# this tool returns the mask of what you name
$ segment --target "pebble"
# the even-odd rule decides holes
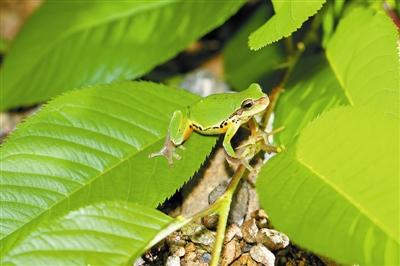
[[[186,253],[185,257],[184,255],[184,260],[188,263],[192,262],[196,259],[197,255],[195,252],[188,252],[190,253]]]
[[[230,264],[237,258],[241,255],[241,250],[240,245],[236,240],[232,240],[225,245],[223,251],[222,250],[222,255],[221,266],[226,266]]]
[[[214,203],[225,191],[229,183],[229,182],[225,180],[225,181],[222,182],[211,191],[208,196],[208,201],[210,205]]]
[[[175,255],[179,257],[183,257],[186,253],[185,248],[181,246],[177,247],[176,245],[175,247],[171,247],[170,250],[171,251],[173,255]]]
[[[264,228],[259,230],[256,236],[256,242],[259,243],[263,244],[269,249],[274,251],[277,250],[282,249],[289,245],[289,238],[284,234],[276,230]]]
[[[211,252],[215,241],[215,232],[213,232],[209,230],[204,226],[200,224],[194,223],[190,223],[182,228],[181,230],[182,234],[187,235],[193,243],[199,244],[203,247],[202,248],[209,252]]]
[[[251,217],[257,219],[269,219],[268,215],[267,214],[263,209],[258,209],[260,210],[257,210],[251,213]]]
[[[247,253],[240,256],[239,259],[235,260],[230,266],[241,266],[245,265],[250,266],[257,266],[257,262],[253,260],[249,254]]]
[[[243,241],[241,243],[241,247],[242,253],[246,253],[250,251],[250,249],[254,246],[251,244],[249,244]]]
[[[256,222],[258,228],[267,228],[268,226],[268,220],[265,218],[260,218],[262,219],[257,219]]]
[[[231,210],[229,214],[229,223],[231,223],[242,224],[246,215],[248,209],[249,195],[249,186],[247,182],[246,182],[241,181],[235,193],[231,206]]]
[[[188,243],[185,247],[185,253],[187,253],[194,252],[196,249],[196,245],[193,243],[192,242]]]
[[[201,258],[202,262],[207,263],[209,263],[211,261],[212,257],[210,253],[206,252],[202,254]]]
[[[248,243],[255,243],[256,241],[256,236],[258,232],[258,228],[255,222],[255,220],[253,217],[252,219],[245,221],[242,226],[243,239]]]
[[[260,228],[267,228],[268,226],[268,220],[269,218],[267,214],[262,208],[251,213],[251,217],[255,219],[256,219],[256,223],[259,229]]]
[[[229,242],[235,237],[238,239],[242,239],[243,235],[238,225],[236,224],[230,224],[227,229],[226,232],[225,236],[224,243],[228,243]]]
[[[211,214],[213,215],[209,215],[202,218],[202,222],[205,227],[211,230],[215,230],[217,228],[218,220],[218,215],[216,214]]]
[[[146,262],[144,261],[142,257],[139,257],[138,260],[137,258],[133,264],[133,266],[141,266],[145,265]]]
[[[166,237],[166,241],[167,245],[171,247],[174,246],[185,246],[186,242],[178,232],[175,232]]]
[[[255,260],[255,261],[267,266],[274,266],[275,264],[275,258],[274,254],[270,251],[264,246],[262,244],[258,244],[258,245],[252,247],[250,251],[250,254],[251,258]]]
[[[174,255],[168,257],[166,262],[165,265],[168,266],[179,266],[181,265],[180,260],[180,258],[178,256]]]

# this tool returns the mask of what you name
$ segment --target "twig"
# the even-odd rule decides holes
[[[244,165],[240,164],[234,174],[230,183],[225,192],[216,202],[219,206],[218,212],[219,218],[217,228],[217,233],[215,242],[212,254],[212,258],[210,266],[217,266],[218,264],[225,236],[225,232],[229,214],[231,202],[236,188],[240,181],[246,169]]]

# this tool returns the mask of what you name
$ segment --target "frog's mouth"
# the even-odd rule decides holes
[[[267,106],[269,104],[269,100],[268,96],[264,96],[255,101],[257,103],[255,104],[263,105]]]

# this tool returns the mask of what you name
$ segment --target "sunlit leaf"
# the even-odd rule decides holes
[[[164,0],[162,1],[121,1],[117,4],[112,1],[46,1],[24,26],[8,54],[0,73],[2,102],[0,100],[0,110],[44,101],[65,91],[82,86],[136,78],[144,74],[157,65],[174,56],[192,42],[222,23],[242,5],[245,1],[204,1]]]
[[[44,222],[27,235],[0,260],[1,265],[73,265],[125,265],[132,264],[133,259],[139,257],[156,234],[174,220],[163,213],[150,208],[131,203],[112,201],[87,206],[71,211],[60,217]]]
[[[310,124],[301,132],[295,145],[290,147],[286,152],[274,158],[262,169],[257,186],[261,202],[272,219],[274,226],[287,233],[293,241],[311,250],[346,264],[375,265],[398,265],[400,248],[399,239],[399,173],[399,120],[389,115],[364,108],[343,107],[328,112]]]
[[[135,202],[146,206],[155,207],[169,197],[197,171],[215,143],[216,138],[200,136],[195,133],[184,145],[188,148],[181,152],[182,160],[176,162],[174,167],[170,168],[165,158],[148,158],[149,154],[160,149],[164,142],[170,117],[174,110],[183,108],[200,98],[183,90],[178,90],[147,82],[125,82],[109,85],[102,85],[68,93],[55,99],[37,114],[23,123],[7,140],[1,149],[0,160],[0,200],[1,210],[0,215],[2,252],[6,252],[18,240],[34,229],[36,224],[47,216],[71,210],[92,202],[118,199]]]
[[[285,126],[285,130],[276,136],[277,141],[286,145],[297,135],[306,124],[318,116],[324,111],[340,105],[354,105],[367,106],[372,109],[381,110],[399,117],[400,79],[400,62],[397,52],[397,32],[391,21],[383,14],[364,9],[356,9],[343,19],[328,45],[326,57],[322,55],[304,59],[299,62],[277,105],[275,127]]]
[[[384,14],[355,7],[341,22],[327,46],[326,57],[322,55],[303,59],[298,64],[284,93],[279,100],[276,112],[275,126],[285,126],[285,130],[277,136],[278,142],[285,144],[288,151],[272,159],[262,170],[257,186],[262,205],[267,209],[275,226],[288,233],[292,240],[311,250],[347,264],[376,265],[398,265],[400,248],[398,227],[399,221],[399,149],[399,62],[396,48],[397,32],[391,21]]]
[[[224,49],[224,75],[226,80],[233,86],[235,90],[242,90],[247,88],[249,84],[256,82],[261,83],[261,85],[270,88],[277,84],[280,79],[279,70],[282,69],[287,59],[281,43],[272,44],[259,51],[251,51],[248,46],[248,35],[259,26],[268,18],[272,15],[271,7],[263,4],[253,15],[231,40],[229,41]]]
[[[252,33],[249,37],[249,45],[252,50],[257,50],[267,45],[289,36],[294,32],[301,27],[301,26],[307,19],[315,14],[322,6],[325,2],[325,0],[273,0],[274,6],[276,14],[262,26]]]

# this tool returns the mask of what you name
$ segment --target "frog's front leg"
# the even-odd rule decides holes
[[[149,157],[163,156],[167,158],[169,165],[172,166],[173,164],[173,158],[180,159],[180,156],[175,152],[175,148],[180,145],[189,137],[193,130],[190,126],[190,122],[188,118],[179,110],[174,112],[172,117],[170,121],[168,132],[164,145],[160,151],[155,153],[150,154]]]
[[[261,147],[265,152],[269,153],[274,152],[274,153],[278,153],[282,151],[282,147],[271,145],[269,141],[269,136],[270,136],[283,130],[283,128],[279,128],[274,130],[273,131],[268,133],[261,130],[257,122],[254,117],[248,121],[248,125],[250,129],[251,133],[251,139],[248,144],[245,144],[239,148],[242,148],[248,145],[254,145],[258,142],[261,141]]]
[[[240,126],[234,123],[232,123],[228,128],[225,134],[223,141],[223,146],[228,156],[232,157],[233,158],[238,158],[238,157],[231,144],[231,140],[236,133]]]
[[[231,144],[231,140],[236,133],[240,126],[241,125],[235,124],[231,124],[228,128],[225,134],[223,142],[223,146],[227,155],[227,160],[229,164],[234,165],[238,163],[242,163],[247,169],[251,171],[253,169],[252,168],[244,157],[243,158],[239,158],[239,157],[234,150]]]

